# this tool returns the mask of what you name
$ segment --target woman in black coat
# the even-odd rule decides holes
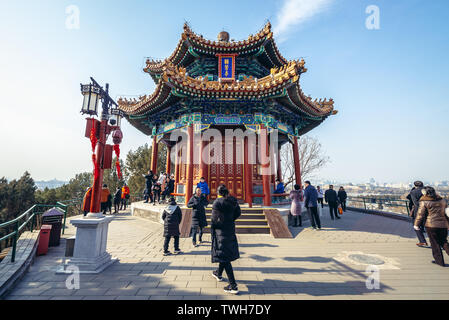
[[[179,239],[180,233],[179,228],[182,218],[182,212],[180,208],[176,203],[175,199],[171,198],[168,206],[164,210],[162,215],[162,219],[164,222],[164,232],[163,236],[165,237],[164,246],[164,255],[168,255],[172,254],[168,250],[169,242],[172,236],[174,238],[174,242],[175,254],[182,252],[179,248]]]
[[[211,222],[211,231],[212,247],[211,251],[212,259],[212,263],[219,263],[218,269],[211,274],[219,281],[222,281],[222,276],[223,270],[226,270],[229,282],[228,286],[224,288],[224,291],[229,293],[236,294],[238,293],[238,289],[233,272],[231,262],[239,258],[240,257],[237,239],[235,229],[235,220],[242,214],[236,198],[230,196],[228,191],[225,185],[221,185],[218,189],[218,197],[213,204]]]
[[[338,193],[338,198],[342,207],[343,211],[346,211],[346,206],[347,194],[343,187],[340,187]]]
[[[205,207],[207,207],[208,203],[207,199],[201,192],[201,188],[196,188],[195,195],[192,196],[187,205],[188,208],[193,208],[192,212],[191,233],[193,246],[197,247],[196,239],[196,235],[199,228],[199,243],[202,243],[203,228],[207,226]]]

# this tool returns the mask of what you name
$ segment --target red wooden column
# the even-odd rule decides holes
[[[158,149],[157,136],[155,135],[153,136],[152,147],[152,152],[150,168],[153,172],[155,174],[156,174],[157,168],[157,161]]]
[[[252,205],[252,194],[253,190],[252,185],[252,170],[253,164],[249,164],[249,157],[250,141],[249,137],[245,137],[244,140],[244,180],[245,196],[245,200],[248,204],[251,209]]]
[[[208,177],[208,169],[209,157],[209,153],[205,150],[208,150],[208,146],[206,145],[206,141],[200,141],[200,178],[203,177],[204,177],[206,182],[209,184]]]
[[[271,198],[270,171],[270,163],[268,160],[268,163],[264,164],[261,163],[262,171],[263,188],[264,198],[263,202],[265,206],[271,206],[272,204]],[[260,143],[259,147],[260,153],[260,161],[266,160],[266,158],[270,159],[269,155],[268,132],[267,128],[262,124],[260,126],[261,131],[260,132]],[[264,142],[264,145],[261,143]]]
[[[279,144],[277,155],[277,180],[278,178],[281,182],[282,181],[282,177],[281,162],[281,147]]]
[[[175,146],[175,189],[174,193],[177,193],[178,191],[179,176],[179,143],[177,142]]]
[[[167,148],[166,163],[166,173],[171,174],[171,154],[172,146],[168,146],[167,144]]]
[[[187,169],[187,173],[185,191],[185,204],[187,205],[188,201],[189,201],[193,194],[193,177],[194,169],[193,165],[194,147],[194,128],[192,123],[188,128],[188,150]]]
[[[293,146],[294,167],[295,171],[296,183],[297,184],[300,186],[302,186],[301,175],[300,166],[299,149],[298,145],[298,141],[297,137],[294,137]]]

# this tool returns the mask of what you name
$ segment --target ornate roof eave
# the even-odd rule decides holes
[[[128,115],[134,115],[145,114],[154,109],[159,105],[164,103],[171,96],[175,96],[180,99],[187,98],[206,98],[223,99],[230,98],[247,100],[262,99],[278,99],[287,100],[287,103],[293,110],[301,112],[311,117],[321,117],[329,115],[333,112],[333,100],[318,100],[313,101],[304,95],[299,84],[299,80],[300,74],[307,71],[304,60],[299,61],[291,61],[280,68],[272,68],[269,76],[259,79],[251,77],[246,78],[242,81],[234,81],[229,83],[217,81],[208,81],[207,78],[193,78],[187,75],[185,68],[181,68],[169,63],[167,64],[155,90],[151,96],[143,96],[138,99],[128,100],[120,98],[118,102],[121,109]]]
[[[170,57],[164,60],[155,60],[147,59],[146,66],[143,70],[151,75],[155,74],[162,73],[164,68],[170,63],[176,65],[183,60],[186,55],[190,53],[189,48],[193,48],[202,52],[212,55],[220,53],[236,53],[264,47],[269,43],[271,43],[276,60],[274,64],[279,67],[289,62],[282,56],[277,47],[273,38],[273,33],[271,30],[271,24],[268,22],[261,31],[260,31],[255,35],[250,35],[246,40],[234,42],[214,41],[204,39],[202,36],[193,32],[187,23],[184,24],[184,31],[176,48]]]
[[[312,119],[314,119],[335,115],[338,111],[334,110],[334,99],[324,99],[317,100],[319,99],[312,100],[312,98],[305,95],[302,90],[299,82],[292,86],[287,90],[287,95],[281,98],[282,104],[287,105],[303,112]]]

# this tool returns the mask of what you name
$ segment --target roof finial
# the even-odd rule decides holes
[[[229,42],[230,37],[229,33],[225,31],[221,31],[218,35],[217,37],[218,41],[223,42]]]

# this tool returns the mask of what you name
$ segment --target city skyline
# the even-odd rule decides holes
[[[449,106],[446,98],[449,63],[445,57],[449,44],[445,14],[448,8],[447,2],[401,1],[375,1],[380,13],[380,30],[371,30],[366,27],[367,8],[374,3],[367,1],[354,2],[342,1],[302,1],[287,0],[260,6],[255,0],[239,4],[240,10],[225,14],[219,11],[219,2],[202,6],[200,2],[192,6],[179,1],[176,12],[167,13],[162,4],[137,3],[131,8],[121,3],[104,8],[104,14],[98,15],[100,4],[78,1],[73,5],[79,9],[80,29],[67,29],[68,7],[73,4],[69,1],[53,2],[10,1],[0,3],[1,13],[8,13],[0,21],[4,49],[0,53],[4,77],[0,80],[4,101],[0,123],[0,133],[5,139],[2,150],[10,156],[3,159],[0,174],[9,180],[19,178],[27,169],[35,180],[69,180],[79,172],[91,172],[90,143],[84,136],[85,119],[79,113],[82,99],[78,83],[88,81],[91,75],[102,83],[109,81],[113,98],[125,93],[150,94],[154,88],[152,80],[141,71],[146,56],[168,57],[179,39],[184,21],[188,21],[194,30],[209,39],[215,39],[217,33],[225,28],[235,40],[243,39],[259,30],[267,18],[272,22],[275,32],[274,37],[287,59],[304,58],[309,71],[301,79],[306,94],[334,99],[338,115],[330,118],[309,134],[319,140],[331,162],[314,175],[342,181],[367,181],[373,177],[377,180],[402,182],[418,180],[431,181],[449,180],[446,164],[449,154],[445,120],[449,114]],[[123,132],[122,157],[150,140],[124,121]],[[213,25],[203,19],[205,13],[216,18]],[[421,39],[418,47],[414,38]],[[149,12],[153,19],[145,18]],[[106,45],[97,39],[104,39]]]

